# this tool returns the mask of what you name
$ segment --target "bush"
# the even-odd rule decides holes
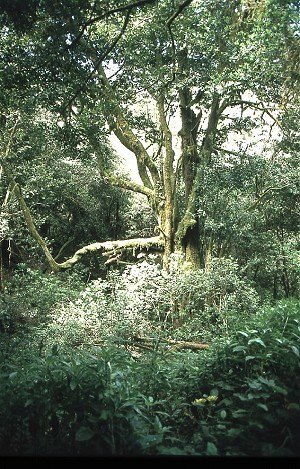
[[[154,256],[135,265],[128,266],[122,273],[112,271],[105,280],[99,279],[91,281],[80,293],[74,301],[56,303],[52,309],[49,325],[43,332],[41,340],[50,347],[55,343],[61,345],[85,346],[111,342],[128,344],[134,337],[146,336],[157,337],[168,335],[179,339],[206,341],[235,329],[240,318],[245,318],[257,311],[259,301],[255,290],[239,277],[237,264],[230,260],[214,260],[210,270],[201,270],[190,272],[175,271],[168,274],[163,271]]]
[[[168,275],[155,261],[155,257],[149,259],[140,263],[126,268],[121,276],[119,275],[113,286],[115,304],[121,304],[124,316],[129,313],[134,315],[138,318],[137,323],[145,321],[155,324],[157,332],[166,332],[187,340],[191,339],[208,340],[217,335],[219,336],[236,328],[239,318],[244,319],[258,310],[259,306],[259,297],[253,287],[240,275],[237,263],[230,259],[213,259],[209,270],[200,269],[196,271],[185,271],[175,266]],[[152,329],[148,327],[148,332]]]
[[[47,314],[56,303],[69,300],[78,296],[79,289],[83,287],[83,283],[79,276],[62,273],[55,275],[45,274],[38,270],[32,269],[20,263],[15,270],[7,282],[4,291],[0,297],[0,328],[8,332],[12,332],[20,323],[24,328],[24,323],[29,322],[29,323],[38,322],[46,318]]]
[[[299,339],[300,339],[299,301],[280,302],[276,307],[267,309],[230,338],[215,345],[213,353],[201,374],[202,396],[194,396],[194,414],[196,415],[198,428],[193,435],[193,443],[197,451],[203,454],[266,456],[299,456],[300,428],[300,364]],[[209,401],[209,394],[216,396],[216,400]]]
[[[111,343],[127,343],[135,335],[140,335],[151,333],[153,327],[146,314],[142,314],[138,308],[131,307],[131,293],[126,289],[127,285],[119,273],[111,273],[107,280],[100,279],[91,281],[80,293],[75,300],[56,304],[49,317],[49,323],[42,333],[42,340],[49,348],[56,342],[60,347],[88,347],[92,345]]]
[[[175,274],[172,296],[174,303],[173,320],[177,329],[176,335],[180,335],[189,338],[208,340],[214,337],[230,333],[236,329],[238,323],[256,312],[259,307],[259,297],[255,290],[245,279],[241,278],[237,263],[232,259],[212,259],[211,263],[209,268],[195,271],[180,271]]]
[[[152,259],[127,268],[123,273],[112,272],[106,280],[94,280],[80,290],[65,282],[63,291],[60,276],[44,279],[42,274],[22,273],[27,280],[32,275],[32,283],[39,287],[46,300],[46,315],[42,315],[42,302],[36,306],[38,313],[32,323],[2,336],[0,378],[0,453],[4,455],[137,455],[299,456],[300,386],[300,337],[299,300],[282,301],[273,306],[258,307],[258,300],[254,290],[240,276],[235,263],[230,260],[214,260],[210,270],[193,272],[173,270],[166,275]],[[190,350],[179,351],[163,344],[164,334],[182,338],[210,338],[211,346],[196,353]],[[131,337],[148,335],[156,344],[150,350],[134,349]],[[29,289],[28,301],[39,293]],[[11,288],[12,295],[18,293]]]
[[[134,371],[134,362],[126,353],[115,349],[94,349],[94,355],[81,352],[67,355],[59,355],[55,346],[44,360],[33,360],[30,366],[19,368],[6,365],[1,367],[0,384],[0,455],[45,456],[49,455],[76,456],[97,456],[147,454],[152,444],[162,442],[167,431],[160,423],[159,416],[155,409],[156,404],[153,398],[142,395],[133,382],[131,375]]]

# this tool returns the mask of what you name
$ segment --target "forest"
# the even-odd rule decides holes
[[[191,458],[272,457],[300,458],[300,1],[279,0],[0,0],[0,457],[83,458]]]

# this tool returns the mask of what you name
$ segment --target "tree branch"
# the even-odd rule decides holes
[[[129,10],[149,4],[150,5],[157,2],[155,1],[157,0],[141,0],[134,2],[130,3],[127,5],[122,6],[109,10],[101,15],[98,16],[89,20],[84,24],[85,28],[112,15],[116,13],[119,13],[123,11]]]
[[[83,84],[79,87],[74,95],[70,98],[68,102],[63,109],[62,112],[64,112],[72,103],[79,95],[82,92],[89,81],[93,76],[95,72],[96,72],[99,65],[108,55],[116,45],[124,33],[128,24],[130,15],[130,9],[127,13],[124,23],[120,32],[105,52],[101,54],[101,55],[96,61],[94,64],[93,70],[88,74],[88,76]],[[80,41],[80,38],[77,40]]]
[[[169,28],[171,24],[183,10],[186,7],[191,4],[193,0],[185,0],[171,16],[172,17],[169,17],[166,23],[166,24],[168,27]]]
[[[29,231],[32,236],[37,242],[42,249],[51,267],[54,272],[58,272],[59,270],[58,264],[57,264],[49,250],[43,238],[39,234],[36,228],[29,209],[22,195],[21,190],[19,186],[16,182],[8,166],[2,161],[2,165],[5,173],[9,180],[12,187],[12,191],[16,197],[18,201],[24,217],[27,226]]]
[[[269,187],[266,189],[264,191],[259,197],[249,208],[249,210],[253,210],[254,209],[259,205],[262,200],[269,192],[274,191],[279,191],[285,188],[290,186],[290,184],[286,184],[280,187]]]
[[[101,174],[102,173],[104,181],[106,181],[115,186],[121,188],[128,190],[133,192],[142,194],[150,198],[155,196],[155,192],[152,190],[144,186],[134,182],[118,176],[111,175],[106,172],[105,172],[100,169]]]
[[[88,253],[98,251],[104,251],[103,255],[107,255],[107,251],[111,255],[115,256],[120,252],[125,250],[129,251],[129,250],[133,251],[145,249],[148,250],[154,248],[163,250],[164,246],[164,241],[162,237],[156,236],[157,237],[145,238],[139,238],[124,240],[109,241],[103,242],[98,242],[87,245],[76,251],[74,255],[70,258],[64,262],[57,264],[59,269],[69,269],[81,259],[81,257]]]
[[[71,242],[75,240],[75,239],[76,238],[72,237],[68,239],[62,246],[59,250],[59,251],[55,257],[54,260],[58,259],[64,250]]]
[[[172,15],[168,19],[166,22],[166,25],[168,29],[171,39],[171,43],[173,59],[173,72],[172,83],[175,79],[175,71],[176,65],[175,58],[176,50],[174,37],[171,26],[172,23],[183,10],[186,7],[194,0],[185,0]]]
[[[155,339],[157,338],[150,338],[135,336],[131,338],[134,344],[139,347],[150,349],[156,348],[158,344],[170,347],[170,350],[175,350],[190,349],[196,351],[210,348],[208,347],[210,345],[196,342],[182,341],[163,338]]]
[[[160,184],[160,179],[158,170],[156,165],[144,147],[142,143],[132,130],[125,116],[124,115],[120,106],[116,99],[109,81],[104,71],[102,64],[98,64],[98,72],[102,79],[105,89],[105,94],[107,98],[113,105],[114,112],[113,110],[114,125],[112,130],[123,145],[133,153],[136,157],[139,174],[144,185],[150,189]],[[151,176],[152,182],[149,177],[148,170]]]
[[[42,249],[48,261],[51,268],[54,272],[71,268],[75,264],[85,255],[88,253],[98,251],[104,251],[103,255],[106,255],[106,251],[111,251],[108,255],[115,255],[117,251],[132,250],[132,251],[144,249],[148,250],[153,247],[157,249],[163,250],[164,246],[164,240],[161,236],[157,236],[149,238],[138,238],[126,240],[121,240],[92,243],[77,250],[73,256],[67,260],[61,263],[56,262],[49,250],[43,238],[39,234],[34,224],[28,207],[21,194],[19,186],[15,182],[14,191],[17,198],[24,216],[26,223],[30,233]]]
[[[53,272],[58,272],[61,270],[69,269],[81,259],[85,254],[96,251],[104,251],[103,255],[114,256],[120,252],[127,250],[135,251],[144,249],[148,250],[152,248],[158,249],[163,251],[165,243],[163,236],[157,236],[149,238],[140,238],[93,243],[83,247],[76,251],[72,257],[61,263],[56,262],[56,261],[50,252],[44,239],[40,236],[32,218],[30,211],[22,195],[21,190],[14,177],[9,167],[5,161],[1,161],[2,168],[8,179],[12,187],[12,191],[16,197],[23,214],[27,227],[31,235],[37,242],[43,251]]]
[[[282,127],[281,126],[276,117],[271,113],[269,109],[264,106],[263,103],[255,102],[250,101],[241,99],[242,100],[234,100],[232,101],[228,100],[224,100],[220,107],[219,106],[218,115],[219,117],[227,107],[232,107],[240,105],[245,105],[248,107],[256,109],[260,111],[264,114],[265,113],[277,124],[280,129]]]

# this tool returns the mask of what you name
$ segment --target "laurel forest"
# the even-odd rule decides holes
[[[300,24],[299,1],[282,0],[64,0],[2,0],[0,6],[0,237],[0,403],[0,455],[109,455],[288,456],[299,455],[300,364],[299,337],[300,212],[299,135]]]

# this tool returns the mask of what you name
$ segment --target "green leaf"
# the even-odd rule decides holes
[[[186,455],[186,451],[182,449],[175,447],[171,447],[167,448],[163,447],[160,447],[160,454],[167,455],[172,455],[177,456]]]
[[[260,382],[258,381],[251,381],[249,382],[249,386],[251,389],[255,389],[258,390],[262,389],[262,386]]]
[[[226,410],[221,410],[220,415],[221,418],[224,419],[226,418],[227,414]]]
[[[257,403],[257,407],[261,408],[266,411],[268,412],[268,408],[267,405],[266,405],[262,403]]]
[[[300,357],[299,349],[295,346],[291,346],[291,349],[297,357]]]
[[[90,440],[95,434],[95,431],[87,427],[80,427],[75,436],[75,440],[81,442]]]
[[[221,406],[221,404],[227,406],[233,405],[232,404],[232,400],[227,398],[222,399],[219,403]]]
[[[219,424],[215,427],[218,429],[223,431],[223,430],[227,431],[227,426],[223,424]]]
[[[294,410],[299,411],[300,409],[300,405],[297,403],[289,403],[288,405],[288,409],[290,410]]]
[[[280,394],[284,395],[285,397],[288,393],[288,391],[286,389],[276,385],[275,387],[274,385],[274,390]]]
[[[121,409],[129,407],[134,407],[134,402],[133,400],[129,400],[125,402],[120,406],[120,410]]]
[[[73,380],[70,382],[70,387],[72,391],[76,389],[77,385],[77,382]]]
[[[236,437],[240,435],[240,429],[234,428],[232,428],[228,430],[228,436],[232,437]]]
[[[273,388],[275,386],[275,382],[274,379],[268,379],[261,376],[258,377],[259,382],[260,382],[268,386]]]
[[[100,419],[103,420],[108,420],[108,419],[110,415],[110,411],[106,410],[102,410],[100,415]]]
[[[225,390],[232,391],[235,389],[234,386],[231,385],[226,383],[221,382],[220,387]]]
[[[143,416],[143,414],[141,410],[138,406],[134,405],[133,404],[132,408],[135,412],[142,416]]]
[[[232,351],[235,352],[241,352],[241,351],[245,352],[246,348],[245,346],[237,346],[235,347],[234,347]]]
[[[245,416],[246,414],[247,416],[247,411],[243,409],[239,409],[237,410],[233,412],[232,411],[232,416],[235,418],[240,418]]]
[[[145,435],[140,438],[139,441],[143,446],[147,447],[161,443],[163,439],[163,434],[159,434],[157,435]]]
[[[253,356],[246,356],[245,359],[245,361],[249,361],[254,359],[257,357]]]
[[[214,443],[208,442],[207,445],[206,453],[209,455],[214,456],[214,455],[218,455],[218,450]]]
[[[254,338],[256,339],[251,339],[248,341],[248,345],[253,344],[251,343],[256,343],[262,345],[263,347],[267,347],[266,346],[262,340],[258,338]]]
[[[245,395],[240,393],[236,393],[233,395],[242,401],[246,401],[248,400],[248,396]]]

